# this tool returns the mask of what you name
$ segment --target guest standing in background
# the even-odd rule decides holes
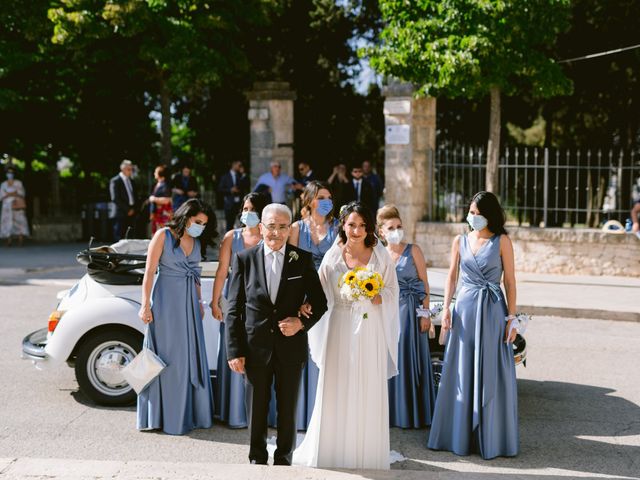
[[[288,175],[281,172],[282,168],[280,163],[276,161],[272,161],[270,164],[270,171],[263,174],[258,178],[255,191],[258,192],[261,186],[267,187],[273,203],[287,204],[287,190],[292,186],[296,184],[296,181]]]
[[[310,164],[304,161],[298,162],[298,172],[297,181],[299,185],[299,189],[298,190],[302,191],[306,187],[309,182],[316,180],[315,175],[312,169]]]
[[[504,227],[505,215],[496,196],[489,192],[479,192],[473,197],[468,210],[467,220],[472,230],[469,234],[455,236],[452,246],[449,272],[445,285],[445,299],[441,328],[449,330],[441,379],[427,447],[436,450],[447,450],[459,455],[467,455],[476,450],[485,460],[500,456],[514,456],[518,454],[519,442],[517,403],[517,388],[512,343],[516,335],[510,328],[516,312],[516,285],[513,247]],[[461,281],[453,311],[449,310],[459,274]],[[506,293],[506,299],[500,287],[503,278]]]
[[[327,181],[331,187],[336,212],[340,211],[341,207],[349,203],[352,199],[349,185],[350,181],[347,175],[347,166],[343,163],[339,163],[333,167],[332,173]]]
[[[2,204],[0,223],[0,238],[5,239],[7,246],[11,246],[13,236],[18,238],[18,245],[22,247],[24,238],[29,235],[29,228],[26,213],[26,193],[22,182],[15,177],[16,172],[13,167],[6,168],[6,180],[0,184],[0,201]]]
[[[242,173],[243,165],[241,161],[232,162],[230,170],[221,177],[218,187],[219,192],[223,197],[223,207],[225,214],[226,228],[227,232],[233,229],[238,213],[242,207],[242,198],[249,192],[249,181],[247,176]]]
[[[175,211],[186,201],[191,198],[194,198],[198,196],[198,181],[191,175],[192,171],[191,165],[184,163],[181,169],[181,172],[173,176],[171,183],[173,198],[173,210]]]
[[[404,231],[399,212],[395,206],[387,205],[378,210],[377,217],[379,236],[386,244],[387,250],[396,266],[400,296],[400,337],[398,353],[398,375],[389,380],[389,406],[390,426],[404,428],[420,428],[430,425],[435,402],[435,393],[430,351],[427,333],[431,324],[430,317],[418,317],[416,311],[418,307],[429,308],[429,288],[426,264],[422,251],[418,245],[403,242]]]
[[[110,180],[109,189],[111,200],[116,205],[116,212],[113,225],[113,235],[116,242],[125,237],[129,228],[135,228],[136,202],[136,187],[131,178],[133,171],[133,163],[129,160],[123,160],[120,166],[120,173]]]
[[[262,239],[259,226],[263,208],[267,205],[266,199],[262,194],[250,193],[243,198],[240,222],[245,226],[228,232],[224,236],[220,249],[218,267],[213,288],[211,307],[213,317],[221,322],[219,333],[220,342],[217,365],[217,379],[214,391],[214,395],[216,410],[216,418],[228,424],[231,428],[242,428],[248,425],[245,401],[245,390],[244,379],[242,375],[231,371],[227,361],[224,318],[226,314],[226,299],[228,291],[228,278],[232,258],[239,252],[257,245]]]
[[[369,183],[372,188],[373,193],[372,197],[373,207],[375,211],[379,206],[380,200],[383,194],[384,190],[384,184],[381,178],[378,174],[373,171],[372,164],[369,160],[362,161],[363,178]]]
[[[351,179],[346,188],[346,194],[348,199],[362,204],[374,212],[377,210],[377,205],[374,205],[374,194],[371,185],[363,177],[363,168],[359,165],[354,165],[351,171]]]
[[[339,228],[339,222],[334,218],[332,196],[330,188],[326,182],[318,181],[311,181],[303,191],[302,200],[302,209],[308,213],[305,218],[296,222],[292,225],[289,243],[311,253],[315,268],[319,269],[325,254],[332,246],[338,234]],[[310,358],[303,372],[297,414],[297,429],[306,430],[312,415],[315,399],[319,371],[317,366]]]
[[[172,194],[167,179],[167,168],[163,165],[155,167],[154,176],[156,183],[148,199],[150,208],[150,218],[152,234],[154,234],[168,223],[171,218],[173,212],[172,205]]]
[[[197,240],[207,225],[209,208],[198,199],[190,199],[177,210],[167,227],[157,231],[149,246],[143,283],[141,305],[139,316],[148,327],[145,336],[145,344],[168,365],[137,398],[137,429],[142,430],[162,429],[167,434],[181,435],[197,428],[208,428],[212,426],[214,410],[211,382],[206,353],[203,323],[204,313],[200,285],[200,244]]]

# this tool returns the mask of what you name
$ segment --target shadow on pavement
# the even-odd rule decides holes
[[[451,470],[460,470],[453,464],[463,462],[478,465],[472,471],[481,472],[483,468],[512,469],[519,470],[517,476],[526,475],[528,470],[555,469],[581,473],[580,478],[587,478],[588,474],[640,478],[640,441],[629,437],[640,435],[640,406],[622,398],[614,396],[617,391],[607,388],[558,382],[544,382],[528,380],[518,380],[519,394],[520,454],[513,458],[501,458],[485,461],[476,454],[465,457],[459,457],[451,453],[430,451],[425,447],[428,429],[409,432],[392,428],[391,447],[405,455],[409,460],[391,466],[395,469],[425,470],[445,472],[450,469],[441,463],[451,463]],[[366,476],[373,479],[387,478],[383,476]],[[423,448],[415,448],[411,439]],[[422,462],[435,462],[437,466]]]

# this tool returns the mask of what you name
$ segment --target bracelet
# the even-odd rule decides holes
[[[511,314],[505,317],[506,322],[507,321],[513,320],[516,319],[516,315]]]

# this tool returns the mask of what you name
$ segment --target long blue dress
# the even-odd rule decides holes
[[[303,369],[301,381],[296,416],[296,421],[297,429],[302,430],[306,430],[310,421],[314,406],[316,394],[319,372],[318,368],[309,355],[308,360]],[[339,223],[335,218],[330,224],[325,237],[317,244],[313,242],[308,222],[303,221],[299,221],[299,232],[298,247],[311,253],[315,267],[319,269],[325,254],[332,246],[337,236],[339,229]],[[272,386],[272,400],[270,404],[269,417],[269,424],[274,427],[277,422],[275,395],[275,391]]]
[[[212,391],[204,338],[204,333],[196,288],[200,281],[200,244],[195,240],[193,249],[188,258],[180,247],[176,246],[169,229],[164,229],[165,237],[163,251],[159,260],[159,267],[152,293],[152,312],[154,321],[150,323],[145,342],[167,365],[157,378],[137,397],[137,429],[162,429],[165,433],[178,435],[186,433],[196,428],[208,428],[212,426],[214,411]]]
[[[389,380],[389,403],[390,427],[419,428],[430,425],[435,401],[435,395],[431,360],[427,333],[421,333],[419,319],[416,315],[416,308],[420,306],[426,295],[424,283],[420,280],[412,254],[412,245],[408,243],[396,265],[400,296],[400,337],[398,353],[398,366],[399,374]]]
[[[507,309],[500,283],[503,271],[500,253],[500,235],[494,235],[473,256],[466,235],[460,238],[460,287],[452,313],[452,329],[447,342],[442,376],[438,391],[434,415],[428,441],[428,448],[439,450],[449,450],[461,456],[477,450],[485,460],[499,456],[516,456],[519,448],[519,438],[517,412],[517,388],[512,345],[504,342]]]
[[[217,365],[217,377],[214,392],[216,411],[216,418],[227,423],[229,427],[236,428],[243,428],[248,426],[245,399],[245,387],[243,375],[234,372],[228,367],[225,337],[225,323],[220,321],[219,339],[220,337]],[[233,235],[231,247],[232,256],[245,249],[244,241],[242,236],[243,228],[238,228],[233,231]],[[228,291],[228,283],[226,281],[222,295],[226,298]]]

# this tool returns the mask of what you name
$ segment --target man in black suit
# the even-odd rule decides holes
[[[231,169],[221,177],[218,187],[218,191],[223,195],[223,208],[225,213],[226,227],[226,231],[233,229],[236,217],[240,211],[242,198],[249,192],[250,186],[248,177],[243,172],[243,164],[239,161],[234,161],[231,165]]]
[[[129,227],[134,227],[135,221],[136,190],[131,178],[133,171],[133,163],[129,160],[123,160],[120,166],[120,173],[110,179],[109,189],[111,200],[116,206],[116,212],[113,225],[113,231],[114,241],[118,241],[124,237]]]
[[[307,332],[321,317],[327,309],[327,301],[310,253],[287,244],[292,217],[290,209],[282,204],[270,204],[263,210],[260,228],[264,243],[238,253],[234,258],[228,299],[229,307],[226,322],[227,354],[230,368],[235,372],[246,374],[246,402],[250,426],[251,443],[249,457],[251,463],[266,464],[268,457],[266,445],[267,435],[267,421],[271,389],[274,378],[277,406],[277,448],[274,455],[274,465],[290,465],[296,438],[296,410],[302,370],[308,356]],[[308,319],[300,316],[299,311],[305,301],[312,306]]]
[[[345,189],[347,193],[346,195],[349,201],[357,201],[365,205],[373,212],[374,216],[378,206],[375,203],[375,195],[370,183],[363,177],[364,172],[360,165],[355,165],[351,171],[351,180]]]

